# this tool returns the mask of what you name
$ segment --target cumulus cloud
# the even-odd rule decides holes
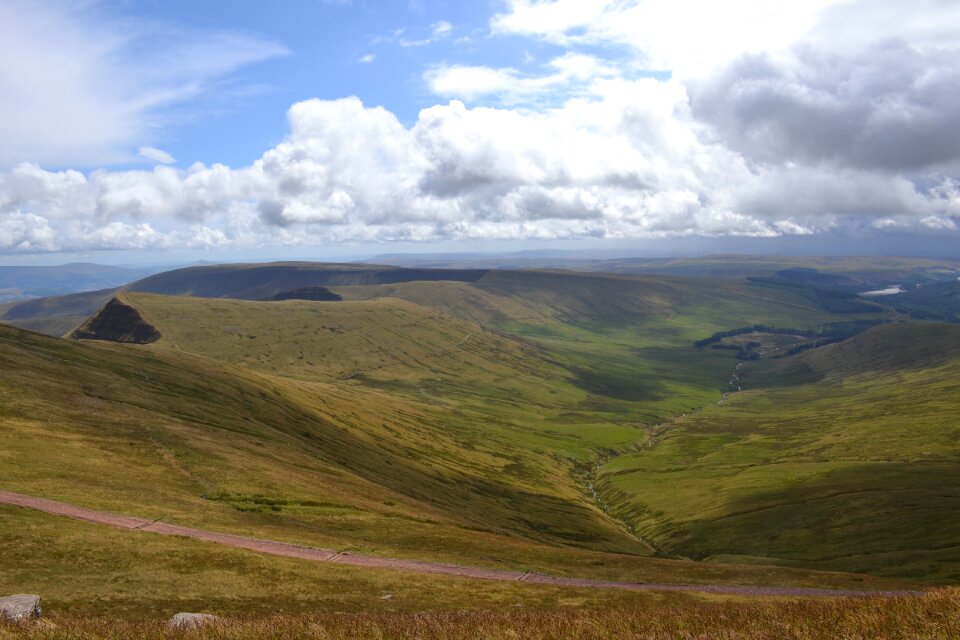
[[[949,167],[956,171],[960,146],[960,50],[960,6],[943,0],[921,0],[908,6],[893,0],[818,0],[807,2],[770,3],[759,0],[706,3],[695,0],[603,0],[589,4],[570,0],[511,0],[506,10],[491,20],[493,33],[525,35],[568,46],[580,44],[627,46],[632,53],[619,64],[669,69],[690,93],[694,117],[710,126],[724,144],[758,162],[828,163],[868,169],[913,172]],[[500,91],[511,92],[510,77],[501,75]],[[522,79],[532,87],[549,77]]]
[[[882,42],[856,53],[832,54],[808,47],[800,47],[788,56],[753,55],[739,58],[720,74],[691,90],[694,113],[702,120],[710,123],[729,146],[765,162],[841,163],[847,166],[898,171],[916,171],[956,162],[960,153],[960,52],[958,48],[919,49],[899,40]]]
[[[647,237],[700,234],[769,236],[815,232],[853,225],[908,224],[915,228],[947,228],[960,213],[956,182],[944,181],[923,190],[908,180],[867,179],[856,173],[817,172],[811,169],[757,168],[740,154],[698,135],[683,86],[648,78],[637,81],[610,79],[597,82],[594,99],[574,98],[560,107],[536,111],[469,106],[457,101],[424,109],[415,123],[407,127],[388,109],[364,106],[358,99],[310,100],[296,104],[289,111],[290,132],[287,139],[246,168],[198,164],[183,170],[161,165],[149,171],[98,171],[87,175],[74,171],[48,171],[26,163],[0,176],[0,247],[7,251],[168,247],[209,247],[316,244],[321,242],[505,238]]]
[[[403,122],[387,108],[366,106],[357,98],[303,101],[290,107],[288,137],[247,167],[197,164],[184,169],[162,164],[140,171],[49,171],[27,162],[0,173],[0,252],[127,248],[288,246],[400,240],[626,238],[708,235],[779,236],[870,229],[956,233],[960,222],[960,121],[954,107],[960,97],[959,38],[936,26],[958,14],[948,3],[927,0],[928,20],[906,20],[902,36],[891,39],[893,3],[875,0],[863,15],[873,26],[846,39],[831,21],[862,1],[771,4],[757,0],[697,4],[702,18],[685,32],[694,5],[663,0],[585,2],[515,0],[490,25],[495,34],[525,35],[569,48],[533,72],[510,67],[437,65],[425,72],[426,85],[447,102],[423,109],[413,123]],[[452,29],[437,23],[427,37],[446,38]],[[670,77],[646,73],[662,64],[678,72]]]
[[[785,43],[794,42],[816,25],[822,11],[839,0],[809,0],[771,3],[765,0],[728,0],[724,2],[704,2],[700,0],[599,0],[592,2],[577,0],[510,0],[506,11],[493,17],[491,27],[495,34],[520,35],[537,38],[563,46],[588,45],[617,45],[630,47],[639,54],[639,62],[648,69],[669,70],[678,76],[697,75],[746,51],[778,50]]]

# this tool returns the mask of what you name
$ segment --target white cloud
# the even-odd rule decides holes
[[[960,219],[960,126],[954,106],[960,101],[960,63],[953,26],[957,12],[949,3],[923,0],[930,17],[904,19],[903,38],[876,43],[895,29],[895,4],[874,0],[861,14],[870,27],[834,25],[865,0],[777,4],[748,0],[719,3],[667,2],[663,0],[588,2],[515,0],[491,25],[496,33],[524,35],[569,47],[534,73],[511,67],[447,64],[432,66],[423,77],[433,92],[451,100],[422,110],[414,123],[405,123],[386,108],[365,106],[356,98],[302,101],[289,108],[289,136],[246,168],[196,164],[184,170],[162,165],[139,171],[48,171],[31,161],[0,173],[0,252],[133,248],[290,246],[353,241],[538,238],[628,238],[697,235],[772,236],[878,229],[956,233]],[[453,27],[438,23],[423,32],[426,40],[450,37]],[[663,66],[678,71],[671,78],[644,77],[642,70]],[[191,89],[166,80],[148,86]],[[415,44],[397,31],[392,42]],[[230,64],[210,62],[210,69],[225,69]]]
[[[175,163],[175,158],[167,152],[157,148],[149,146],[141,146],[138,150],[138,155],[154,162],[164,164],[171,164]]]
[[[535,111],[483,107],[469,108],[457,101],[425,109],[412,126],[405,126],[386,109],[365,107],[357,98],[304,101],[289,109],[290,135],[247,168],[197,164],[184,170],[160,165],[149,171],[52,172],[27,163],[0,175],[0,250],[7,252],[134,248],[279,246],[358,241],[524,238],[619,238],[701,234],[772,236],[897,224],[899,229],[951,228],[960,212],[956,181],[946,180],[924,190],[904,177],[893,180],[827,167],[757,167],[720,144],[705,142],[698,133],[682,86],[649,78],[636,81],[611,79],[596,82],[594,98],[573,98],[563,105]]]
[[[368,64],[373,63],[376,59],[376,55],[372,53],[368,53],[360,57],[358,61],[363,64]]]
[[[917,171],[959,164],[960,155],[960,48],[919,48],[900,41],[890,41],[858,51],[828,54],[818,49],[803,47],[785,56],[755,55],[740,57],[715,76],[690,85],[694,112],[700,119],[712,125],[717,135],[733,148],[763,162],[834,163],[868,169],[895,171]]]
[[[442,65],[430,69],[424,74],[424,78],[432,92],[442,97],[471,100],[492,95],[505,102],[520,102],[562,90],[562,95],[569,96],[578,85],[584,90],[589,82],[599,78],[617,76],[619,71],[594,56],[570,52],[550,61],[547,65],[548,73],[541,75],[523,74],[514,68],[494,68],[483,66]]]
[[[729,0],[722,2],[695,0],[597,0],[589,3],[578,0],[510,0],[507,11],[493,17],[490,25],[494,33],[523,35],[562,45],[599,44],[625,45],[634,49],[647,69],[668,70],[679,76],[698,75],[745,52],[777,50],[797,40],[815,26],[823,10],[845,0],[807,0],[770,3],[766,0]]]
[[[213,81],[245,65],[288,53],[281,45],[251,36],[220,32],[187,32],[166,26],[113,19],[96,3],[46,3],[11,0],[0,4],[0,40],[3,44],[0,71],[0,169],[24,161],[65,166],[95,166],[130,160],[150,130],[162,121],[162,108],[198,96]]]
[[[453,31],[453,26],[449,21],[442,20],[432,24],[432,35],[434,39],[438,39],[446,37]]]

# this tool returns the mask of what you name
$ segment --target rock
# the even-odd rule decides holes
[[[18,594],[0,598],[0,618],[15,621],[24,621],[32,619],[40,618],[41,614],[40,598],[38,595],[26,594]]]
[[[71,334],[71,338],[81,340],[96,340],[137,344],[148,344],[159,340],[162,336],[160,332],[143,318],[139,310],[115,297],[93,316],[86,321]]]
[[[217,616],[209,614],[181,612],[174,615],[168,623],[168,627],[172,629],[187,630],[193,629],[219,621],[221,618]]]

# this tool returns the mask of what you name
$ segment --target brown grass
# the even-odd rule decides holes
[[[608,638],[629,639],[707,639],[848,640],[872,638],[907,639],[944,639],[960,637],[960,589],[950,588],[919,596],[892,598],[740,602],[694,603],[667,606],[652,604],[643,608],[590,610],[533,610],[525,609],[448,613],[315,613],[232,619],[192,632],[168,631],[163,620],[135,621],[91,617],[55,616],[30,625],[0,624],[0,638],[62,639],[191,638],[199,640],[308,639],[398,639],[445,640],[454,638],[503,639],[539,639],[568,638],[580,640]]]

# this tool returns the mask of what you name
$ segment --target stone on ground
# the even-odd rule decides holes
[[[218,616],[208,614],[181,612],[174,615],[169,621],[168,626],[172,629],[176,629],[185,630],[197,628],[221,620]]]
[[[0,618],[15,621],[24,621],[41,617],[40,597],[38,595],[26,594],[17,594],[5,597],[0,597]]]

